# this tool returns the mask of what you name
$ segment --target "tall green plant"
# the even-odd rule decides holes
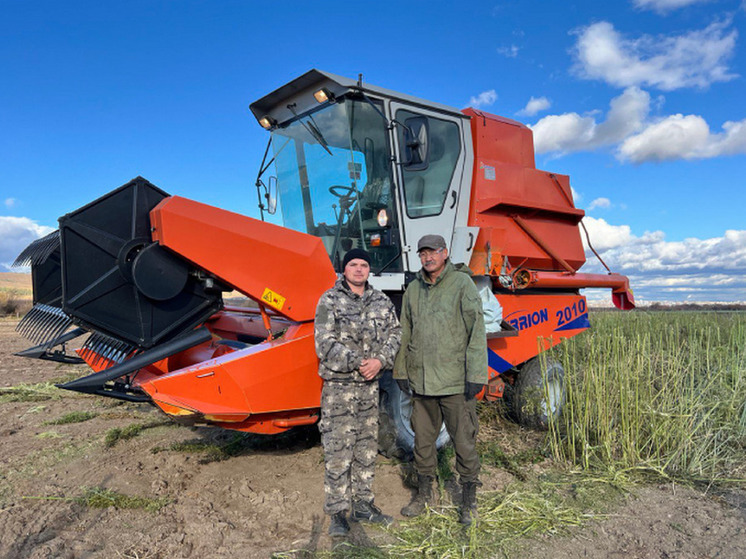
[[[746,314],[702,312],[635,312],[631,313],[601,313],[593,318],[594,329],[559,346],[556,352],[568,371],[567,402],[563,416],[550,429],[551,448],[555,458],[569,461],[585,468],[612,471],[650,471],[666,477],[712,481],[746,477],[744,448],[746,444]]]

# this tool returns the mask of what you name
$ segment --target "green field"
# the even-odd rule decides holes
[[[651,312],[637,311],[632,313],[601,313],[592,317],[593,329],[562,346],[557,353],[568,372],[568,402],[563,419],[552,431],[551,447],[556,458],[566,460],[586,470],[636,473],[711,483],[719,483],[746,478],[746,345],[746,312]]]

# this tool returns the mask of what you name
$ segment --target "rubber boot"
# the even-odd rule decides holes
[[[462,484],[462,502],[459,513],[459,522],[466,526],[470,526],[478,517],[476,495],[477,487],[480,483],[476,481],[474,482],[466,482]]]
[[[362,521],[385,525],[386,526],[390,525],[393,521],[392,517],[383,513],[373,502],[359,501],[353,501],[353,502],[350,520],[355,521]]]
[[[418,475],[418,489],[416,494],[410,503],[401,509],[401,514],[406,517],[415,517],[421,515],[426,509],[426,505],[430,504],[432,500],[432,484],[434,480],[433,476]]]
[[[347,535],[350,529],[349,525],[346,518],[346,511],[342,511],[337,513],[332,514],[330,520],[329,535],[333,537],[339,537]]]

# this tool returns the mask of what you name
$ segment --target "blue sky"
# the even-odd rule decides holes
[[[257,217],[254,182],[267,137],[247,110],[251,102],[310,69],[317,68],[353,78],[362,72],[366,82],[457,107],[473,106],[526,123],[534,129],[538,168],[570,175],[578,206],[583,208],[594,245],[613,269],[630,276],[638,300],[746,301],[746,56],[744,31],[746,4],[741,0],[623,0],[619,2],[351,2],[340,4],[279,1],[147,1],[109,2],[0,0],[0,272],[34,238],[56,227],[56,219],[140,174],[166,191]],[[601,271],[591,258],[584,271]]]

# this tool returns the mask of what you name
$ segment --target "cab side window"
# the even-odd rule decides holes
[[[461,147],[458,125],[454,122],[431,117],[425,117],[427,121],[427,154],[426,165],[418,165],[413,169],[402,168],[404,183],[404,195],[407,215],[411,218],[437,215],[442,212],[457,164]],[[409,111],[399,110],[396,114],[396,121],[403,123],[412,118],[422,119],[423,116]],[[405,141],[404,132],[401,125],[398,130],[400,151],[404,151]]]

